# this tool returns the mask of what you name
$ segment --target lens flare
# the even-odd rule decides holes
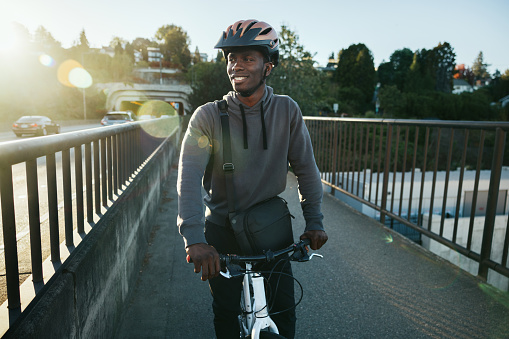
[[[87,88],[92,85],[92,78],[90,74],[83,67],[80,63],[74,60],[70,59],[63,62],[59,67],[57,73],[58,80],[64,85],[70,87]]]
[[[43,54],[39,56],[39,60],[41,64],[47,67],[51,67],[55,66],[55,62],[53,58],[50,56],[46,54]]]
[[[149,115],[157,117],[166,116],[172,116],[177,115],[175,108],[167,102],[159,100],[151,100],[142,104],[142,105],[138,111],[137,115],[140,116],[145,115]]]
[[[57,73],[57,77],[60,83],[61,83],[66,86],[71,87],[76,87],[69,80],[69,72],[75,68],[82,68],[81,64],[74,60],[69,59],[69,60],[64,61],[59,67]]]
[[[83,68],[75,68],[71,70],[70,71],[68,77],[69,78],[69,82],[76,87],[81,88],[86,88],[90,87],[93,83],[93,82],[92,78],[88,71]]]
[[[391,243],[393,242],[393,238],[391,234],[386,234],[384,238],[384,241],[387,243]]]

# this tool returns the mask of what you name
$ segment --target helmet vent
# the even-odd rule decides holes
[[[245,28],[245,32],[246,32],[251,29],[251,27],[257,23],[255,20],[254,22],[252,22]]]
[[[272,31],[272,28],[268,27],[270,28],[267,28],[258,34],[261,35],[266,35]]]
[[[242,24],[242,22],[239,22],[235,30],[238,31]]]

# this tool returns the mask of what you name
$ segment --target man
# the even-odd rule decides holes
[[[314,158],[311,142],[298,105],[289,97],[276,95],[266,84],[266,79],[277,65],[279,57],[279,42],[276,31],[266,23],[253,20],[237,21],[227,28],[215,47],[223,50],[227,63],[227,72],[234,90],[223,97],[228,103],[232,156],[235,167],[234,180],[238,210],[243,211],[257,203],[282,193],[285,189],[289,163],[298,179],[302,207],[307,226],[300,238],[310,238],[312,249],[317,250],[328,240],[323,228],[320,206],[323,193],[319,173]],[[229,221],[223,168],[222,133],[219,111],[216,103],[208,103],[198,108],[191,119],[184,140],[179,162],[178,191],[179,199],[178,226],[184,239],[187,253],[193,261],[196,273],[202,272],[202,281],[208,280],[213,297],[214,324],[217,338],[239,338],[238,320],[241,280],[218,276],[220,269],[218,253],[240,253]],[[273,317],[282,335],[292,339],[295,332],[295,315],[292,277],[284,276],[279,281],[273,311],[291,309]],[[201,184],[207,193],[204,198],[206,208],[204,225],[203,220]],[[285,273],[292,274],[289,265],[282,269]]]

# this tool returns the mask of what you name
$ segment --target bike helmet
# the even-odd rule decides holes
[[[275,67],[278,65],[279,57],[279,40],[276,30],[268,24],[264,22],[251,19],[249,20],[241,20],[231,25],[225,30],[214,48],[222,49],[225,59],[230,49],[237,47],[246,47],[250,46],[257,47],[266,54]]]

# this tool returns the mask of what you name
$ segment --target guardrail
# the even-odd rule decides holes
[[[56,271],[63,261],[86,236],[87,232],[114,203],[149,158],[154,150],[169,136],[178,132],[181,119],[177,116],[171,118],[106,127],[102,127],[57,135],[0,143],[0,191],[7,294],[10,324],[16,319],[21,311],[17,229],[23,226],[16,219],[16,208],[24,208],[15,204],[14,187],[20,184],[13,182],[13,167],[24,162],[26,170],[26,185],[30,247],[31,274],[36,291],[40,290],[48,278],[43,270],[43,241],[41,237],[41,205],[39,197],[42,191],[47,191],[47,222],[49,226],[49,245],[50,259]],[[66,254],[61,253],[61,238],[60,229],[62,222],[65,242]],[[46,190],[39,183],[39,175],[44,169],[46,173]],[[57,167],[61,167],[61,179],[57,181]],[[60,205],[58,193],[60,187],[63,194]],[[63,207],[63,221],[59,216],[59,211]]]
[[[493,255],[494,227],[497,214],[507,215],[507,188],[500,189],[503,167],[509,165],[509,151],[506,147],[509,122],[476,122],[368,119],[304,117],[312,139],[318,166],[322,174],[322,182],[331,187],[332,194],[336,190],[353,200],[361,203],[378,212],[381,223],[391,225],[395,222],[402,224],[454,250],[479,263],[478,275],[487,280],[489,268],[509,278],[508,258],[509,238],[509,227],[506,222],[503,238],[503,248],[500,255]],[[473,249],[474,225],[481,179],[489,172],[488,195],[482,232],[482,244],[480,250]],[[475,169],[472,191],[471,208],[465,205],[465,176],[468,169]],[[464,217],[470,217],[466,244],[458,242],[458,221]],[[452,232],[445,232],[444,223],[454,217]],[[454,171],[454,181],[458,189],[451,191],[451,175]],[[441,218],[439,227],[432,227],[432,221]],[[438,185],[438,176],[443,178]],[[498,201],[499,196],[506,201]]]

